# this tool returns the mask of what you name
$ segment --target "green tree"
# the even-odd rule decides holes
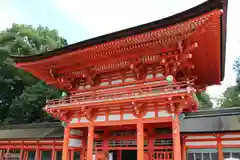
[[[232,86],[228,88],[227,89],[224,93],[223,95],[223,99],[221,105],[221,107],[226,107],[224,108],[231,107],[239,107],[240,105],[240,86],[238,85],[234,86]]]
[[[0,86],[1,90],[0,95],[0,123],[3,122],[7,124],[12,123],[35,122],[33,121],[42,120],[46,116],[42,110],[45,104],[45,100],[48,98],[55,98],[62,95],[58,90],[48,86],[28,73],[16,68],[14,63],[9,57],[9,55],[32,55],[37,54],[65,46],[68,42],[63,38],[59,36],[57,30],[50,30],[49,28],[40,26],[36,28],[29,25],[25,25],[13,24],[11,28],[8,28],[0,33]]]
[[[46,118],[48,118],[48,117],[47,113],[42,110],[42,109],[45,105],[46,100],[51,99],[58,98],[61,96],[61,92],[56,89],[52,87],[48,87],[44,82],[40,81],[39,81],[34,85],[32,85],[26,88],[22,94],[14,99],[10,107],[10,112],[5,120],[5,124],[13,123],[15,124],[20,122],[23,123],[29,123],[38,121],[38,122],[42,121]]]
[[[238,57],[235,61],[234,66],[233,64],[233,69],[235,70],[237,75],[236,84],[235,86],[228,87],[224,93],[223,94],[223,99],[220,101],[221,107],[236,107],[240,106],[240,57]]]
[[[199,93],[196,95],[198,99],[199,103],[199,109],[208,109],[213,107],[213,103],[212,103],[209,95],[204,91],[200,93]]]

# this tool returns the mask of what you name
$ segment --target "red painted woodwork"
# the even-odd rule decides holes
[[[142,122],[142,117],[140,117],[139,119],[138,117],[137,128],[137,159],[140,160],[144,160],[144,124]]]
[[[152,160],[172,160],[172,152],[164,151],[158,151],[154,152],[154,154],[152,156]]]
[[[181,147],[180,132],[180,125],[179,118],[178,114],[175,114],[179,112],[177,112],[176,112],[172,114],[172,119],[173,117],[172,124],[173,144],[174,148],[173,149],[173,154],[174,152],[173,157],[174,157],[173,159],[175,160],[179,158],[180,156],[181,158]]]
[[[79,95],[77,95],[61,99],[52,100],[48,100],[46,108],[54,107],[57,108],[59,104],[60,107],[64,106],[81,105],[87,106],[91,104],[92,103],[94,103],[93,105],[97,105],[99,102],[98,103],[99,98],[101,100],[108,101],[108,99],[118,98],[127,99],[132,99],[131,95],[132,96],[137,95],[146,95],[143,97],[147,97],[148,95],[157,91],[166,92],[164,95],[170,94],[168,93],[169,88],[170,89],[177,88],[182,88],[187,87],[193,85],[193,80],[174,83],[173,85],[168,85],[169,83],[166,80],[162,81],[154,81],[159,83],[140,84],[136,86],[127,86],[123,88],[112,88],[107,90],[103,90],[88,92],[84,93],[84,92]],[[188,88],[190,89],[185,91],[194,91],[194,89]],[[92,101],[96,101],[95,103]],[[117,101],[118,99],[114,100]],[[86,102],[90,101],[89,103]]]
[[[93,148],[94,143],[93,145],[94,141],[94,127],[91,123],[88,127],[88,131],[87,146],[87,160],[92,160],[93,158],[93,152],[94,146]]]
[[[167,62],[170,57],[167,56],[177,57],[184,53],[189,52],[188,48],[197,43],[199,47],[196,48],[191,51],[192,61],[192,67],[194,67],[193,75],[198,76],[197,84],[218,84],[220,81],[220,65],[219,61],[220,57],[220,20],[221,10],[216,10],[203,15],[175,25],[145,33],[116,40],[82,49],[76,50],[76,51],[32,62],[17,63],[17,66],[22,68],[43,80],[49,84],[53,84],[60,88],[64,88],[68,90],[72,90],[71,83],[77,78],[83,79],[87,83],[92,83],[96,75],[106,73],[112,71],[118,71],[122,69],[130,68],[135,60],[140,58],[140,62],[145,65],[149,63],[152,64],[159,64],[159,61]],[[140,64],[137,60],[137,67]],[[66,64],[65,59],[69,59]]]
[[[107,42],[94,45],[87,47],[82,47],[70,52],[34,61],[26,62],[17,62],[17,67],[24,69],[47,83],[55,86],[68,92],[68,96],[61,99],[48,100],[45,110],[54,117],[66,122],[67,126],[65,129],[63,146],[59,148],[57,140],[53,142],[53,148],[49,148],[52,152],[52,159],[54,159],[56,150],[63,149],[62,160],[73,159],[75,151],[81,151],[81,159],[93,160],[92,159],[94,153],[97,159],[107,159],[107,153],[111,150],[137,150],[137,160],[147,159],[152,160],[168,160],[172,159],[177,160],[186,159],[181,153],[186,154],[186,146],[181,151],[180,132],[180,127],[178,115],[183,112],[196,111],[198,107],[198,102],[195,96],[196,92],[203,89],[208,85],[219,84],[221,75],[220,53],[221,43],[220,22],[221,10],[217,9],[196,17],[168,26],[143,33],[122,38]],[[36,150],[36,155],[35,159],[38,160],[42,153],[41,140],[33,143]],[[75,140],[80,140],[82,144],[78,146],[70,147],[69,143]],[[157,129],[163,130],[163,127],[169,128],[171,133],[165,134],[158,133]],[[71,129],[77,129],[83,132],[83,135],[71,135]],[[167,145],[161,143],[164,139],[168,141]],[[16,147],[16,145],[9,145],[8,149],[12,147]],[[188,143],[188,139],[184,139],[184,143]],[[222,147],[219,142],[218,149]],[[19,147],[26,146],[19,144]],[[144,153],[147,149],[148,154]]]
[[[219,153],[219,159],[223,158],[222,148],[240,148],[240,144],[235,142],[240,141],[239,135],[240,133],[236,132],[229,132],[227,133],[210,133],[206,134],[202,133],[198,134],[188,134],[182,135],[182,148],[185,148],[182,153],[184,153],[185,157],[183,160],[186,160],[186,155],[187,149],[192,148],[204,149],[211,148],[215,148],[219,150],[218,155]],[[8,149],[9,154],[11,150],[21,150],[21,148],[23,148],[22,153],[22,160],[27,160],[28,154],[27,150],[28,151],[35,151],[37,144],[39,147],[40,151],[53,151],[55,147],[57,152],[58,151],[62,150],[63,146],[62,140],[61,139],[55,140],[46,139],[44,140],[26,140],[22,141],[20,140],[16,141],[16,140],[9,141],[5,140],[5,141],[1,140],[0,143],[0,160],[3,160],[3,157],[6,157],[11,158],[11,155],[6,155]],[[156,158],[151,160],[162,159],[165,157],[164,160],[165,160],[172,156],[172,147],[170,146],[165,146],[159,147],[155,146],[154,152],[149,155],[146,151],[144,155],[146,159],[146,157],[152,158]],[[205,145],[191,146],[186,146],[186,142],[206,142],[211,140],[212,141],[217,141],[216,145],[214,146]],[[220,145],[222,141],[234,141],[234,143],[230,145],[224,145],[220,146]],[[107,150],[129,150],[129,148],[127,147],[124,147],[120,148],[110,148]],[[157,137],[152,134],[153,135],[149,137],[150,134],[143,139],[149,139],[149,140],[153,137]],[[72,149],[68,151],[70,152],[69,153],[76,151],[77,152],[82,151],[77,149],[77,150]],[[166,137],[172,137],[168,134],[164,134],[166,135],[162,138],[169,139]],[[129,136],[121,137],[119,135],[118,139],[122,138],[126,138]],[[229,136],[234,136],[233,138],[229,137],[224,137],[228,135]],[[147,150],[149,146],[145,146],[145,150]],[[195,138],[187,139],[189,138],[187,137],[197,137]],[[5,154],[3,153],[3,149],[6,150]],[[132,150],[136,150],[136,148],[132,147]],[[129,137],[128,139],[133,139],[133,137]],[[101,146],[98,150],[102,150]],[[160,135],[158,135],[158,137],[163,137]],[[205,138],[207,135],[209,138]],[[84,154],[86,152],[80,152]],[[136,135],[134,138],[135,138],[136,141]],[[211,136],[214,138],[210,138]]]
[[[69,155],[69,140],[70,128],[68,127],[66,127],[64,131],[64,136],[63,151],[62,158],[63,160],[67,160]]]

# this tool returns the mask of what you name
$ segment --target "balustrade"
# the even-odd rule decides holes
[[[152,156],[152,160],[172,160],[172,154],[174,154],[170,151],[155,151]]]
[[[173,84],[170,84],[166,81],[158,81],[147,83],[138,84],[136,85],[126,86],[119,88],[111,88],[99,90],[92,91],[84,93],[81,93],[81,95],[76,95],[65,98],[52,100],[47,101],[47,107],[51,108],[52,107],[59,107],[71,104],[76,105],[86,105],[90,103],[100,103],[110,101],[108,102],[114,101],[132,99],[149,97],[156,96],[167,95],[172,94],[185,93],[189,91],[193,91],[193,88],[188,88],[188,86],[190,86],[194,84],[192,79],[191,81],[187,81],[177,82]]]

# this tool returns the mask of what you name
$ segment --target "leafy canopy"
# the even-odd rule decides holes
[[[208,109],[213,107],[213,103],[212,103],[209,95],[204,91],[202,92],[197,94],[197,96],[199,103],[199,109]]]
[[[240,57],[238,57],[235,61],[234,66],[233,64],[233,69],[235,70],[237,75],[236,84],[235,86],[232,86],[228,88],[227,89],[224,93],[223,96],[223,98],[220,103],[221,103],[221,107],[239,107],[240,105]]]
[[[44,111],[42,111],[42,107],[44,107],[46,99],[56,98],[61,96],[61,92],[55,88],[50,87],[34,77],[29,73],[27,73],[22,70],[15,68],[15,64],[9,57],[9,55],[32,55],[37,54],[65,46],[68,42],[63,38],[59,36],[57,30],[52,30],[46,27],[39,26],[35,28],[29,25],[25,25],[13,24],[11,28],[8,28],[0,33],[0,86],[1,90],[0,95],[0,123],[8,124],[23,123],[41,121],[48,117]]]

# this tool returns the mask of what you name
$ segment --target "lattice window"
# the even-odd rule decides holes
[[[128,131],[116,131],[111,134],[114,136],[136,136],[136,131],[134,130],[130,131],[132,130]]]
[[[172,146],[173,144],[173,140],[171,139],[156,139],[154,143],[156,147],[157,146]]]
[[[240,159],[240,148],[223,148],[224,159],[225,158],[233,158]]]
[[[218,160],[218,153],[217,149],[188,149],[187,154],[187,160]]]

